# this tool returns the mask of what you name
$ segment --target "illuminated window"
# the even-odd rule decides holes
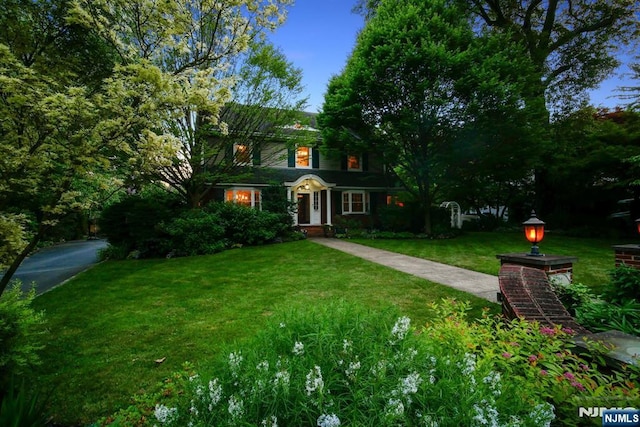
[[[246,145],[240,144],[235,144],[235,160],[238,164],[245,165],[249,164],[251,161],[251,156],[250,147]]]
[[[360,191],[353,191],[349,192],[342,192],[343,209],[343,213],[348,213],[361,214],[366,213],[369,209],[369,198],[367,193]]]
[[[387,195],[386,200],[386,202],[387,206],[391,206],[394,205],[399,207],[403,207],[404,205],[404,203],[400,201],[399,200],[397,195]]]
[[[347,164],[348,170],[360,171],[362,170],[361,157],[359,156],[353,155],[349,155],[347,158]]]
[[[231,202],[243,205],[261,210],[261,194],[260,190],[244,189],[230,189],[225,191],[225,199],[227,202]]]
[[[305,168],[309,168],[311,165],[311,151],[310,147],[298,147],[296,151],[296,167]]]

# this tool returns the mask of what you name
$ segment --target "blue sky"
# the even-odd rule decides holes
[[[306,111],[317,112],[321,109],[328,82],[332,76],[341,72],[354,46],[357,34],[364,24],[363,18],[351,12],[356,0],[297,0],[294,6],[290,7],[287,22],[270,37],[273,43],[278,46],[295,66],[303,70],[303,83],[309,98],[309,105]],[[621,85],[621,77],[613,76],[601,84],[600,90],[591,91],[591,103],[597,106],[612,107],[625,103],[614,97],[616,88]],[[628,67],[622,66],[620,72],[628,72]]]

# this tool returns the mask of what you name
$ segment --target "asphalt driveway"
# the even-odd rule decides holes
[[[30,287],[32,282],[35,282],[37,294],[41,294],[60,284],[98,262],[98,251],[107,246],[107,242],[103,240],[84,240],[82,241],[71,241],[40,250],[24,260],[12,279],[21,279],[23,290],[27,291]]]

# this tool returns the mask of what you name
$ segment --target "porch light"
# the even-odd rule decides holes
[[[537,245],[544,237],[544,230],[545,222],[541,221],[536,215],[535,211],[533,209],[530,217],[527,221],[523,222],[524,229],[525,235],[528,241],[532,243],[531,252],[527,255],[532,256],[543,256],[539,253],[539,249]]]
[[[635,220],[635,222],[638,233],[640,233],[640,218],[639,218]]]

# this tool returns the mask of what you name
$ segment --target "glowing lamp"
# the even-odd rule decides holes
[[[534,256],[541,256],[537,244],[543,239],[544,235],[544,230],[545,222],[542,221],[536,216],[535,211],[532,210],[531,217],[527,221],[523,222],[524,229],[525,235],[528,241],[532,243],[531,252],[527,255]]]
[[[638,233],[640,233],[640,218],[639,218],[635,220],[636,226]]]

